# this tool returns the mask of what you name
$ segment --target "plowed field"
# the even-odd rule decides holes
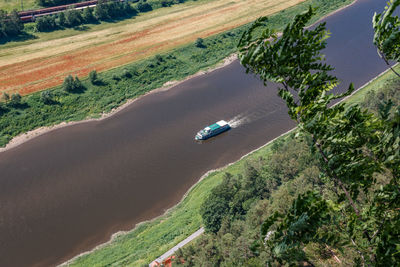
[[[204,3],[194,2],[161,9],[141,15],[127,24],[117,24],[112,27],[96,31],[86,32],[73,36],[49,41],[37,42],[12,48],[0,49],[0,92],[17,92],[24,95],[61,84],[64,78],[69,74],[77,75],[81,77],[87,76],[91,70],[103,71],[192,42],[199,37],[203,38],[238,26],[252,21],[260,16],[274,13],[304,1],[304,0],[218,0]]]

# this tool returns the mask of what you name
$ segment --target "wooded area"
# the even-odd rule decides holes
[[[263,81],[270,80],[281,84],[278,94],[287,104],[290,116],[298,125],[297,133],[283,143],[275,145],[276,153],[270,158],[254,162],[243,169],[243,176],[233,177],[227,173],[223,182],[213,190],[202,206],[203,223],[208,234],[192,245],[177,252],[176,265],[199,266],[205,263],[210,266],[249,266],[302,265],[313,266],[326,259],[343,265],[366,266],[396,266],[400,260],[399,248],[400,244],[400,127],[400,80],[395,80],[377,95],[369,93],[362,105],[331,104],[333,100],[341,99],[354,91],[352,83],[343,95],[332,92],[339,80],[329,73],[334,68],[325,63],[321,50],[325,48],[328,33],[323,22],[311,30],[304,28],[316,11],[310,7],[309,11],[296,17],[293,23],[289,24],[278,39],[276,31],[267,28],[267,18],[259,18],[242,37],[239,45],[241,62],[249,72],[257,74]],[[374,16],[375,41],[380,55],[387,64],[389,60],[399,61],[400,43],[400,19],[392,13],[400,4],[399,0],[389,2],[383,13]],[[254,36],[254,32],[261,29],[263,34]]]

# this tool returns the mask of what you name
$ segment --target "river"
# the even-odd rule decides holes
[[[293,127],[284,104],[276,95],[273,85],[266,89],[254,75],[248,75],[236,60],[230,65],[207,74],[191,79],[167,91],[162,91],[145,96],[113,116],[103,120],[74,125],[49,132],[0,154],[0,266],[45,266],[58,264],[109,239],[112,233],[133,228],[134,224],[159,215],[178,202],[186,191],[208,170],[220,167],[237,159]],[[355,4],[327,18],[327,26],[332,33],[326,52],[328,62],[336,67],[335,73],[342,81],[342,86],[346,86],[352,80],[357,88],[386,69],[385,64],[380,60],[372,43],[372,33],[371,18],[375,10],[381,11],[385,4],[384,0],[360,0]],[[232,130],[203,143],[193,142],[194,135],[201,128],[220,119],[231,121],[234,126]]]

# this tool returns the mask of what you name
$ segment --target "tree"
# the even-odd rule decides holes
[[[98,83],[98,76],[96,70],[92,70],[89,74],[89,78],[92,84],[96,84],[97,81]]]
[[[21,95],[19,93],[15,93],[13,94],[12,95],[10,100],[10,104],[14,106],[15,106],[21,103],[21,99],[22,99]]]
[[[64,79],[63,86],[63,87],[66,92],[72,92],[74,89],[74,81],[72,76],[70,75],[69,75]]]
[[[199,48],[205,48],[206,46],[204,44],[204,40],[201,38],[197,38],[195,42],[195,46]]]
[[[96,19],[99,20],[106,20],[110,18],[108,12],[107,4],[104,0],[100,0],[96,6],[94,11]]]
[[[82,16],[83,20],[87,23],[91,23],[96,21],[96,19],[94,15],[93,14],[93,8],[89,7],[88,7],[84,9],[83,12]]]
[[[4,92],[3,91],[2,98],[6,104],[7,104],[7,103],[10,99],[10,97],[8,93]]]
[[[120,76],[127,78],[131,78],[132,76],[132,75],[127,69],[123,69],[122,75]]]
[[[57,28],[57,26],[54,15],[53,17],[52,15],[49,16],[42,16],[37,18],[36,20],[35,27],[36,31],[42,32],[51,31]]]
[[[400,18],[397,16],[392,16],[397,7],[400,6],[400,0],[389,0],[385,9],[385,10],[382,14],[378,14],[375,12],[373,19],[373,27],[375,32],[373,41],[377,49],[379,55],[396,75],[400,77],[400,74],[395,71],[390,65],[389,60],[400,61]]]
[[[230,209],[230,202],[234,195],[237,190],[233,185],[232,180],[232,176],[226,172],[222,183],[213,189],[211,193],[203,203],[200,211],[206,231],[215,233],[219,231],[223,218],[229,213]]]
[[[239,43],[240,60],[247,70],[256,74],[265,82],[269,80],[282,84],[277,93],[288,105],[290,117],[297,122],[299,130],[298,135],[305,135],[311,139],[310,149],[319,153],[321,170],[324,176],[335,184],[336,199],[326,199],[317,192],[307,192],[299,196],[287,214],[276,213],[265,222],[262,229],[263,237],[262,244],[268,252],[272,261],[291,264],[305,258],[301,249],[310,242],[320,242],[325,245],[341,247],[340,241],[344,240],[360,254],[359,262],[366,264],[392,266],[400,261],[400,256],[398,252],[400,231],[400,214],[398,210],[400,203],[400,106],[390,117],[391,103],[381,103],[379,118],[355,105],[348,108],[342,103],[332,106],[330,102],[348,95],[354,90],[352,83],[344,94],[335,94],[333,90],[338,83],[338,79],[329,73],[333,68],[325,63],[321,50],[325,48],[329,35],[323,22],[311,30],[304,29],[316,10],[310,7],[308,12],[296,16],[292,24],[287,25],[279,39],[276,31],[266,28],[267,17],[259,18],[243,35]],[[387,183],[379,185],[374,177],[377,172],[387,176]],[[263,32],[255,37],[254,35],[261,27]]]
[[[140,0],[137,4],[136,7],[139,12],[147,12],[152,10],[152,6],[149,4],[144,0]]]
[[[54,102],[53,99],[53,95],[50,90],[44,90],[46,91],[42,91],[41,96],[41,100],[42,100],[44,104],[48,104],[48,105],[53,103]]]
[[[62,27],[66,25],[66,21],[65,12],[60,12],[58,15],[58,25]]]
[[[65,11],[65,24],[71,27],[79,25],[81,25],[83,21],[80,10],[77,10],[72,8]]]
[[[20,19],[18,14],[16,10],[13,10],[9,15],[8,28],[7,30],[10,35],[14,35],[15,36],[21,33],[24,28],[24,25]]]
[[[83,88],[83,86],[79,78],[77,77],[79,76],[75,76],[75,79],[73,83],[74,85],[74,90],[77,91],[82,90]]]
[[[21,33],[24,28],[24,26],[19,17],[17,12],[14,10],[9,14],[5,11],[4,10],[0,10],[0,38],[3,37],[9,38],[10,37],[16,36]]]

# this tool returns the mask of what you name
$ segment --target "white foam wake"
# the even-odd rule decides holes
[[[245,124],[245,123],[250,121],[249,118],[244,115],[241,114],[236,116],[235,117],[228,121],[228,123],[232,128],[236,128],[240,126],[241,125]]]

